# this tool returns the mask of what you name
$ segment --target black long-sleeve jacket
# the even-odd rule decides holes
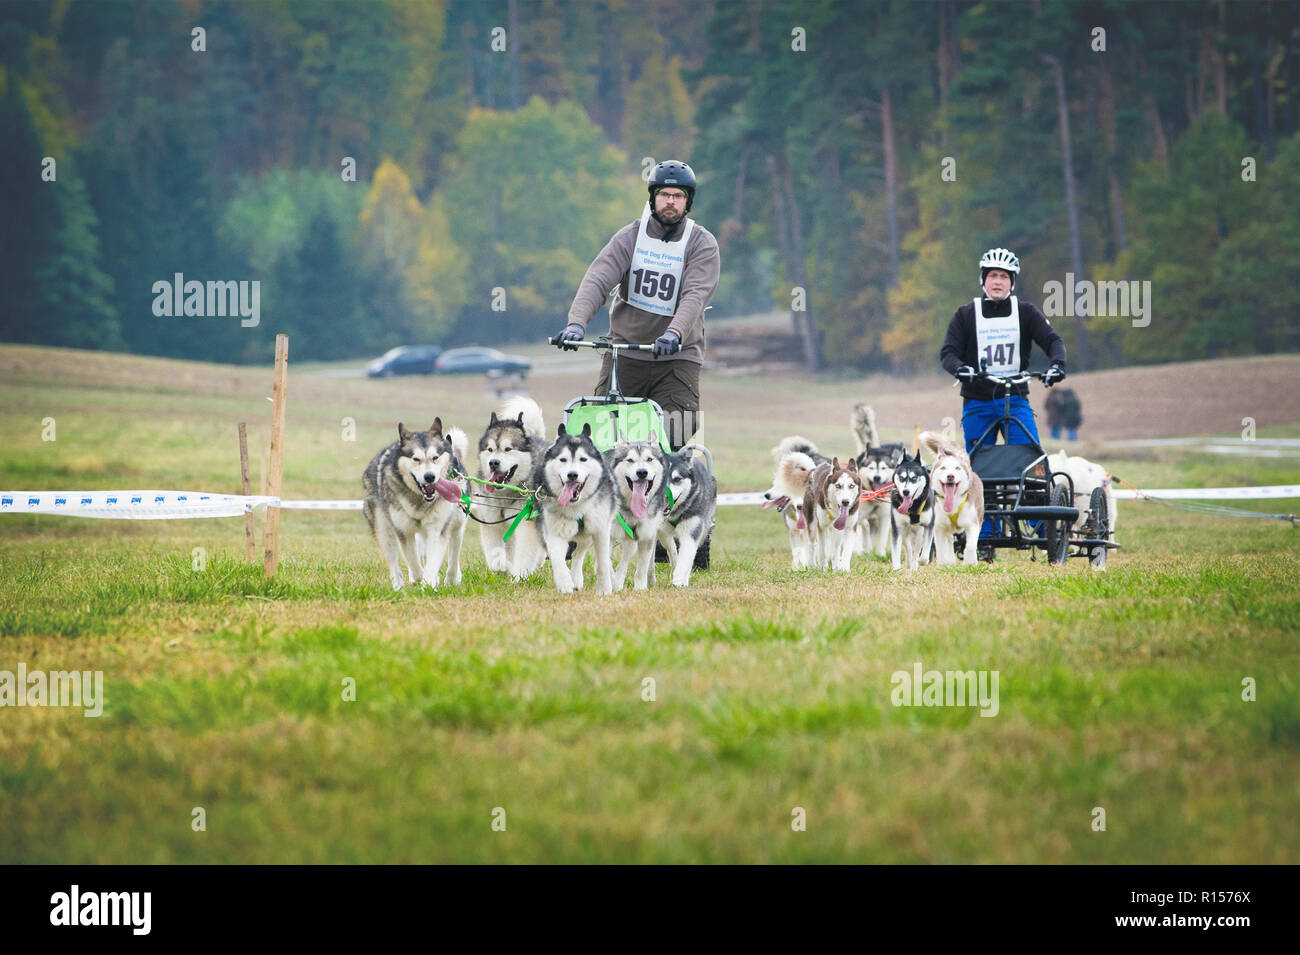
[[[940,362],[945,371],[954,375],[963,364],[980,369],[975,322],[974,302],[968,302],[956,311],[950,322],[940,354]],[[1064,368],[1066,364],[1066,350],[1063,340],[1036,306],[1018,299],[1021,343],[1020,370],[1027,371],[1032,343],[1037,343],[1052,363],[1058,363]],[[983,380],[962,383],[961,392],[963,398],[987,400],[1004,396],[1000,386]],[[1028,388],[1025,383],[1013,386],[1013,394],[1027,396]],[[1000,303],[986,300],[984,307],[986,314]],[[1009,314],[1009,304],[1005,314]]]

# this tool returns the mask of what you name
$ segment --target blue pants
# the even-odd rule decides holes
[[[976,441],[992,423],[1001,418],[1004,412],[1005,398],[982,400],[969,398],[964,401],[962,424],[967,453],[972,453]],[[1010,433],[1003,436],[1006,444],[1041,444],[1032,409],[1026,397],[1012,395],[1010,406],[1010,413],[1013,419],[1023,425],[1023,429],[1013,423],[1005,426]],[[1000,534],[993,519],[985,519],[980,534],[981,538]],[[994,443],[997,436],[996,432],[987,438],[985,444]],[[1031,526],[1038,532],[1036,524]]]

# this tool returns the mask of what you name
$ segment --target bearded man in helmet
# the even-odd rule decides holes
[[[570,308],[567,327],[556,338],[557,347],[575,349],[564,343],[584,338],[588,323],[615,287],[619,293],[610,308],[610,331],[614,343],[653,344],[652,353],[629,351],[620,354],[619,381],[623,394],[654,399],[664,411],[669,442],[674,451],[686,444],[699,426],[699,374],[705,351],[704,312],[720,278],[720,255],[715,237],[688,217],[696,191],[696,177],[689,165],[674,159],[656,164],[648,182],[649,200],[641,216],[615,234],[588,268]],[[612,353],[606,352],[594,393],[607,394]]]
[[[1021,268],[1017,256],[1003,247],[987,250],[979,261],[982,296],[958,308],[950,322],[940,354],[942,367],[960,381],[963,400],[962,426],[968,455],[983,432],[1004,413],[1005,387],[978,377],[982,366],[989,374],[1009,375],[1027,371],[1032,344],[1036,344],[1047,354],[1050,364],[1043,381],[1048,388],[1065,379],[1066,353],[1064,342],[1038,308],[1012,294]],[[1009,427],[1004,439],[1008,444],[1040,443],[1034,415],[1027,396],[1027,384],[1012,385],[1011,416],[1024,427]],[[992,519],[985,520],[980,537],[990,536],[995,532]],[[993,548],[980,546],[980,557],[992,560]]]

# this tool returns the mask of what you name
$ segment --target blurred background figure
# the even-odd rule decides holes
[[[1052,439],[1060,439],[1062,427],[1066,430],[1067,440],[1076,442],[1078,429],[1082,423],[1081,402],[1073,389],[1056,388],[1049,391],[1045,401],[1045,407]]]

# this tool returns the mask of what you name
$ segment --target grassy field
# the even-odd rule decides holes
[[[885,563],[858,557],[851,575],[791,571],[779,518],[755,508],[721,508],[711,567],[682,592],[660,585],[649,593],[559,596],[545,572],[518,587],[487,573],[471,527],[462,589],[394,594],[360,513],[284,513],[280,573],[270,581],[244,559],[241,519],[136,522],[0,515],[0,670],[102,670],[104,716],[51,707],[0,708],[0,863],[177,862],[667,862],[1296,863],[1300,858],[1295,779],[1300,778],[1300,650],[1296,649],[1300,530],[1279,521],[1208,518],[1143,503],[1121,502],[1118,539],[1125,545],[1100,575],[1076,560],[1062,570],[1007,553],[993,565],[892,574]],[[3,345],[0,354],[0,489],[168,488],[237,492],[236,421],[248,420],[256,463],[268,430],[270,371]],[[362,467],[403,422],[424,428],[435,414],[476,436],[494,405],[479,381],[330,379],[291,369],[286,498],[357,498]],[[902,381],[818,381],[712,374],[705,378],[706,432],[724,491],[764,489],[771,472],[767,449],[795,430],[840,453],[852,451],[846,424],[854,399],[900,408]],[[1178,450],[1094,457],[1139,486],[1266,484],[1300,482],[1300,458],[1209,457]],[[894,707],[891,674],[923,669],[999,671],[999,712],[985,719],[972,707]],[[937,377],[917,392],[918,420],[881,416],[886,437],[906,437],[938,408],[957,416],[957,395]],[[538,375],[531,383],[553,429],[565,399],[588,390],[594,373]],[[1107,381],[1117,401],[1140,402],[1143,371]],[[1300,436],[1300,422],[1260,418],[1260,436]],[[1237,433],[1196,419],[1164,433]],[[1095,806],[1106,809],[1106,831],[1092,829]],[[1285,501],[1256,503],[1258,511],[1296,509]],[[1240,397],[1240,417],[1268,396]],[[206,832],[191,828],[196,806],[206,811]],[[1242,701],[1244,678],[1255,680],[1257,700]],[[806,831],[791,829],[796,806],[806,811]],[[56,441],[41,441],[45,418],[54,418]]]

